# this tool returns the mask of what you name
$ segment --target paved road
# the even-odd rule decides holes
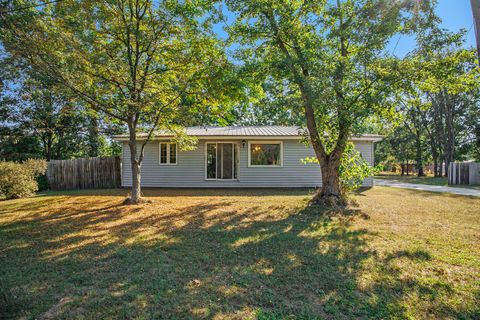
[[[419,184],[400,182],[402,181],[378,179],[374,178],[375,185],[401,188],[421,190],[425,191],[454,193],[455,194],[471,196],[476,196],[480,197],[480,190],[476,190],[472,189],[455,187],[445,186],[440,186]]]

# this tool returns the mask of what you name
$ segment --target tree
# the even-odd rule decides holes
[[[465,116],[470,108],[475,108],[476,95],[480,87],[478,80],[480,69],[476,65],[474,50],[462,48],[465,41],[465,30],[455,33],[448,32],[434,25],[418,35],[419,48],[414,52],[415,62],[411,69],[416,79],[416,86],[423,96],[422,99],[432,107],[426,120],[430,119],[431,123],[428,127],[433,157],[440,153],[448,169],[449,163],[455,160],[457,146],[463,144],[462,137],[468,135],[465,131],[473,130],[473,126],[465,126],[466,120]],[[437,148],[438,152],[433,152],[433,148]]]
[[[260,83],[259,90],[250,90],[249,95],[250,99],[244,103],[237,106],[234,115],[238,123],[248,125],[295,125],[300,126],[305,123],[305,118],[301,106],[301,102],[299,98],[295,93],[295,88],[292,88],[291,84],[287,82],[273,78],[269,77],[265,79],[259,79],[255,78],[247,81],[254,83]],[[242,76],[248,78],[248,70],[242,70]]]
[[[120,122],[128,128],[132,184],[130,203],[141,202],[141,168],[145,146],[158,127],[169,128],[179,135],[183,131],[175,124],[181,124],[181,109],[205,105],[212,106],[224,96],[216,88],[229,88],[228,84],[219,86],[229,66],[218,42],[208,31],[211,19],[205,16],[207,6],[195,1],[178,2],[174,1],[129,0],[109,1],[80,1],[67,0],[25,10],[10,10],[9,14],[2,15],[0,37],[7,51],[15,58],[25,60],[29,66],[47,75],[57,84],[63,86],[106,119]],[[146,138],[139,142],[136,134],[141,131],[146,132]],[[14,2],[5,9],[19,8],[19,4]]]
[[[470,159],[475,152],[474,142],[476,138],[475,129],[478,125],[479,95],[479,84],[478,80],[479,70],[475,62],[475,54],[473,50],[464,48],[465,40],[465,30],[455,33],[449,32],[438,27],[440,20],[433,15],[428,22],[417,34],[417,48],[397,63],[398,80],[395,95],[398,112],[402,118],[401,127],[392,134],[397,136],[407,130],[410,134],[404,136],[405,140],[411,139],[410,143],[414,146],[418,173],[422,176],[422,167],[424,162],[431,158],[434,164],[433,169],[435,176],[443,176],[443,162],[448,167],[450,161]],[[402,154],[405,146],[392,144],[391,154]]]
[[[278,1],[226,0],[229,10],[235,12],[237,16],[236,22],[230,29],[230,36],[243,45],[243,58],[246,65],[258,65],[251,68],[258,70],[264,70],[269,76],[286,82],[299,98],[304,114],[310,142],[321,165],[322,179],[322,188],[312,201],[314,203],[333,205],[344,203],[344,196],[340,187],[339,174],[341,159],[350,136],[355,133],[355,124],[373,116],[387,116],[392,114],[394,109],[385,99],[388,88],[386,81],[389,77],[389,73],[384,64],[385,47],[388,41],[403,28],[411,27],[407,13],[414,9],[421,10],[431,9],[427,2],[423,7],[414,6],[411,1],[373,1],[369,0],[357,1]]]
[[[379,163],[389,161],[391,156],[396,163],[400,164],[401,175],[409,175],[409,165],[413,162],[411,162],[416,156],[414,140],[414,137],[411,131],[404,126],[396,126],[384,139],[376,145],[376,159],[378,154],[380,154]]]
[[[12,60],[5,57],[0,65],[0,71],[4,80],[5,89],[0,95],[0,118],[3,135],[10,138],[2,140],[1,153],[0,158],[19,161],[31,158],[42,158],[48,161],[52,159],[68,159],[74,157],[90,155],[90,144],[93,143],[99,147],[105,143],[98,134],[93,136],[88,129],[90,122],[90,118],[84,106],[73,98],[59,86],[54,84],[49,78],[30,69],[17,66]],[[27,140],[37,146],[33,150],[26,145]]]

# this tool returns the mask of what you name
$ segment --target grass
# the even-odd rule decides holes
[[[343,213],[319,212],[305,206],[309,196],[305,190],[145,190],[146,195],[154,203],[135,206],[121,206],[126,190],[78,191],[46,194],[32,198],[0,202],[0,300],[0,318],[47,319],[110,319],[114,318],[164,319],[260,319],[449,318],[471,319],[480,318],[480,198],[380,187],[376,187],[353,196],[358,205]]]
[[[387,173],[380,173],[374,177],[381,179],[388,180],[393,180],[401,182],[419,184],[441,186],[448,186],[448,177],[435,177],[432,175],[427,175],[419,178],[416,174],[405,175],[403,176],[399,174]],[[452,187],[468,188],[478,190],[480,190],[480,186],[470,185],[453,185]]]

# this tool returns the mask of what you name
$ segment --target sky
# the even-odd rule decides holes
[[[475,34],[473,24],[473,18],[470,4],[470,0],[438,0],[438,4],[435,11],[442,21],[441,26],[451,31],[458,31],[463,28],[468,31],[466,42],[466,47],[475,47]],[[413,37],[403,36],[397,36],[392,39],[386,49],[389,52],[401,58],[411,51],[415,48],[415,41]],[[214,27],[216,33],[223,38],[227,37],[227,33],[223,29],[224,24],[219,24]],[[232,13],[223,11],[226,15],[228,25],[235,19]],[[229,49],[234,49],[234,46]]]
[[[441,26],[451,31],[458,31],[463,28],[468,31],[466,38],[466,47],[475,47],[475,33],[473,25],[473,17],[470,4],[470,0],[439,0],[436,10],[437,15],[443,20]],[[409,52],[413,50],[415,46],[415,42],[413,38],[404,36],[393,38],[388,47],[387,50],[399,57],[403,57]]]

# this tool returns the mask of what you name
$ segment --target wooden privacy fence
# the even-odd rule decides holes
[[[50,189],[56,190],[77,189],[102,188],[116,188],[121,186],[121,169],[120,171],[121,162],[119,157],[94,157],[90,158],[81,158],[69,160],[52,160],[48,162],[47,177]]]
[[[457,185],[463,184],[466,185],[473,185],[480,184],[480,163],[468,162],[470,163],[450,163],[448,170],[448,184]]]

